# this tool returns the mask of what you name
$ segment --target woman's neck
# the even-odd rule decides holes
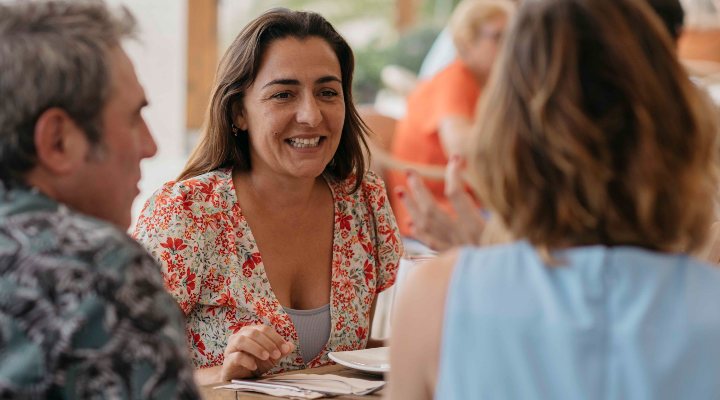
[[[250,200],[256,205],[261,205],[279,210],[304,209],[317,203],[316,199],[328,188],[322,176],[314,178],[300,178],[266,174],[250,171],[238,172],[233,170],[233,179],[238,196]]]

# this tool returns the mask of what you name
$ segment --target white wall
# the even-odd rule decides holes
[[[138,40],[131,40],[123,45],[134,63],[139,80],[143,85],[150,104],[143,114],[158,145],[158,154],[152,159],[144,161],[142,166],[143,178],[140,184],[141,192],[133,207],[134,221],[145,200],[164,182],[175,178],[184,164],[186,157],[185,105],[186,89],[187,6],[186,0],[107,0],[110,5],[122,4],[128,7],[138,20],[139,28]]]

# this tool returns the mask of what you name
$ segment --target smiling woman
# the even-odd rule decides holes
[[[250,135],[250,158],[253,162],[253,175],[264,174],[266,169],[272,170],[271,174],[293,178],[308,178],[312,180],[321,175],[334,156],[340,142],[345,114],[340,66],[336,55],[325,40],[315,37],[305,39],[289,38],[279,39],[269,45],[258,74],[244,96],[243,102],[235,107],[235,126]],[[238,174],[239,179],[248,178],[250,174]]]
[[[199,381],[205,383],[327,364],[329,351],[355,350],[375,345],[369,341],[372,312],[378,293],[392,285],[402,250],[395,222],[386,199],[384,184],[375,174],[365,172],[363,153],[366,131],[352,102],[351,88],[354,59],[350,47],[324,18],[314,13],[276,9],[256,18],[239,34],[221,61],[203,136],[178,180],[166,184],[149,200],[137,224],[135,235],[162,264],[166,285],[186,314],[187,333]]]

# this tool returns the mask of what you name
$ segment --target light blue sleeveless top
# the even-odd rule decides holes
[[[565,266],[547,267],[527,242],[516,243],[482,249],[465,248],[461,251],[451,281],[446,305],[436,399],[538,399],[635,400],[720,399],[720,270],[686,256],[661,254],[631,247],[588,246],[554,253],[556,258],[565,261]]]

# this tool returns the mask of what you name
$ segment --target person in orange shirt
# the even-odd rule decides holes
[[[464,165],[462,158],[458,157],[450,160],[446,168],[444,180],[444,195],[445,203],[450,203],[453,211],[449,212],[441,206],[429,190],[418,172],[408,171],[402,201],[407,217],[412,223],[412,237],[435,251],[444,251],[453,247],[469,245],[488,245],[506,242],[512,239],[507,230],[498,220],[480,210],[471,194],[465,188],[463,169]],[[712,10],[720,10],[720,8],[711,9],[715,18],[703,13],[713,6],[707,2],[715,2],[720,5],[720,0],[683,0],[686,6],[690,5],[687,19],[680,0],[647,0],[647,2],[660,19],[676,45],[680,37],[679,51],[682,56],[682,41],[687,32],[684,26],[684,20],[695,21],[706,21],[702,25],[707,27],[719,14]],[[695,255],[701,259],[720,264],[720,220],[712,226],[711,240]]]
[[[507,22],[516,7],[510,0],[465,0],[458,5],[451,18],[449,26],[458,55],[457,59],[429,80],[421,83],[408,99],[407,114],[399,123],[393,140],[392,151],[394,157],[400,160],[430,165],[445,166],[452,155],[462,155],[464,142],[473,120],[477,101],[491,69]],[[409,217],[402,201],[404,194],[401,188],[406,185],[406,171],[391,171],[388,175],[391,201],[402,235],[412,237]],[[449,212],[450,208],[443,194],[443,182],[426,181],[426,185],[441,206]]]

